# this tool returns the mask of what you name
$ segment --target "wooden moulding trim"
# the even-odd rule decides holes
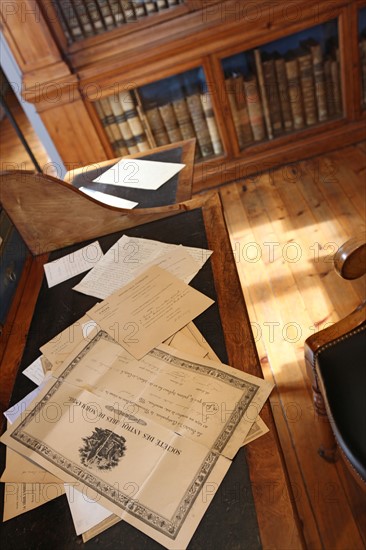
[[[228,160],[202,163],[194,166],[193,187],[193,193],[197,193],[223,184],[243,179],[269,169],[293,162],[297,162],[322,153],[333,151],[340,147],[361,141],[366,139],[366,129],[364,120],[354,122],[348,122],[344,121],[336,128],[305,137],[300,134],[293,134],[291,142],[285,144],[280,144],[275,140],[263,143],[258,152],[254,153],[251,147],[242,151],[242,157]]]
[[[60,79],[48,78],[43,79],[34,75],[25,75],[23,80],[22,89],[22,97],[29,102],[37,105],[37,110],[47,110],[53,107],[58,107],[62,105],[69,104],[82,99],[79,89],[76,75],[69,75]]]
[[[14,306],[14,310],[10,312],[13,322],[6,340],[6,344],[4,349],[0,366],[0,404],[2,413],[8,407],[15,380],[23,353],[27,336],[43,278],[44,273],[43,266],[48,259],[48,255],[43,255],[37,258],[30,258],[27,265],[21,280],[22,288]],[[1,414],[1,419],[5,418]],[[14,321],[16,315],[16,323]]]
[[[248,445],[246,452],[261,540],[264,548],[304,548],[304,545],[297,515],[294,508],[294,500],[280,446],[270,406],[268,401],[262,410],[261,415],[270,429],[269,433]],[[211,257],[218,303],[230,366],[263,378],[247,311],[243,297],[223,214],[219,196],[214,194],[203,210],[204,219],[209,248],[215,251]]]
[[[80,85],[81,94],[89,101],[94,101],[106,96],[125,91],[131,91],[136,88],[177,74],[177,64],[171,59],[158,59],[155,64],[147,64],[142,72],[140,68],[135,67],[127,74],[123,71],[119,69],[117,75],[115,69],[101,72],[89,79],[85,79],[79,74],[81,80]],[[204,66],[204,57],[199,56],[192,59],[185,59],[180,62],[178,72],[181,73],[196,68]]]
[[[131,210],[122,209],[108,206],[88,197],[77,189],[64,182],[50,176],[19,171],[3,172],[0,176],[0,194],[3,207],[33,254],[37,255],[128,228],[173,215],[191,208],[202,205],[205,201],[205,197],[197,197],[188,201],[160,207]]]

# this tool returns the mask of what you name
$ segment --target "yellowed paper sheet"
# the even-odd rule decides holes
[[[10,483],[5,483],[3,521],[6,521],[26,512],[36,508],[64,494],[64,489],[62,484],[50,483]]]
[[[271,390],[272,386],[263,380],[241,372],[229,366],[185,354],[167,346],[162,345],[154,349],[139,360],[135,359],[106,333],[101,330],[85,348],[83,344],[75,349],[71,356],[55,371],[55,376],[66,380],[70,384],[87,389],[97,395],[113,401],[114,412],[122,418],[134,420],[137,414],[141,414],[178,433],[201,443],[211,448],[223,432],[228,433],[231,425],[230,435],[218,451],[232,459],[243,442]]]
[[[197,498],[187,508],[187,514],[182,521],[175,515],[182,501],[189,502],[190,487],[196,487],[198,473],[203,482],[197,486],[202,491],[206,482],[218,487],[230,464],[230,458],[236,453],[265,400],[271,388],[267,383],[224,365],[186,356],[166,346],[154,350],[140,361],[134,359],[104,332],[100,331],[87,346],[83,346],[56,371],[59,377],[55,383],[51,382],[39,396],[40,402],[28,416],[3,436],[2,441],[25,455],[65,481],[92,484],[101,505],[169,548],[182,548],[186,546],[209,503]],[[148,519],[152,511],[161,517],[169,532],[158,532]],[[135,482],[136,490],[133,499],[122,492],[124,486]],[[112,485],[115,494],[116,482],[122,490],[115,502],[106,488]],[[139,510],[150,510],[139,517],[128,512],[137,500]],[[53,422],[47,420],[52,406]],[[129,461],[125,460],[125,449],[129,449]],[[118,468],[119,456],[124,467]],[[83,388],[87,387],[94,390],[91,394]],[[55,409],[60,412],[54,421]],[[177,470],[180,474],[177,482]]]
[[[91,309],[87,313],[96,323],[136,358],[141,358],[147,353],[212,305],[213,300],[204,295],[157,266],[152,266],[141,275],[102,302]]]
[[[37,464],[32,462],[27,458],[7,447],[6,452],[6,467],[0,479],[1,482],[24,483],[32,484],[37,483],[46,484],[51,483],[62,484],[61,480]]]
[[[139,422],[132,423],[111,415],[107,402],[92,394],[63,382],[57,381],[44,390],[40,403],[29,416],[4,435],[2,441],[23,452],[30,458],[60,477],[74,478],[88,493],[89,498],[100,498],[100,504],[167,547],[177,550],[186,547],[211,499],[211,495],[206,489],[206,483],[210,488],[219,486],[231,462],[217,452],[189,439],[182,437],[146,418],[141,417]],[[50,404],[53,412],[57,402],[60,415],[56,423],[47,421]],[[132,484],[136,489],[132,497],[130,490]],[[204,490],[206,498],[198,498]],[[26,448],[21,442],[28,442]]]
[[[70,354],[73,350],[83,342],[88,343],[99,329],[96,324],[88,315],[85,315],[68,327],[40,348],[43,354],[52,366],[51,370],[55,370]]]

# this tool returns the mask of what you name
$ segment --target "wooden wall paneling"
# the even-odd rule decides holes
[[[37,2],[30,0],[13,0],[0,2],[1,24],[2,30],[23,75],[24,81],[29,86],[42,82],[40,75],[47,76],[49,80],[53,75],[62,76],[70,74],[70,70],[62,58],[61,53],[56,45],[50,32]]]
[[[52,139],[56,145],[59,153],[64,163],[68,170],[74,167],[101,161],[106,159],[107,155],[105,149],[93,124],[89,114],[82,99],[79,99],[70,103],[62,105],[55,104],[53,107],[46,110],[40,111],[40,115]]]

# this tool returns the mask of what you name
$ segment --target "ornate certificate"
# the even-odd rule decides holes
[[[99,331],[87,345],[83,344],[58,368],[57,375],[45,388],[30,411],[3,436],[2,441],[83,493],[87,499],[93,498],[113,513],[130,523],[168,548],[179,549],[186,547],[214,494],[230,465],[230,460],[241,445],[271,389],[266,382],[216,362],[193,358],[164,346],[154,349],[141,360],[134,359],[104,331]]]

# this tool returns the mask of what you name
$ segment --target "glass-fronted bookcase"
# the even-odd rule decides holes
[[[240,2],[233,0],[95,0],[33,0],[40,10],[36,18],[27,17],[21,24],[15,12],[2,21],[4,32],[20,63],[28,101],[34,103],[62,158],[74,167],[147,150],[152,147],[173,143],[193,137],[197,140],[193,190],[200,191],[263,169],[263,164],[274,166],[364,139],[366,103],[365,37],[366,21],[366,0],[334,0],[327,2],[300,0],[293,2]],[[57,90],[57,101],[50,102],[47,93],[49,86]]]
[[[116,156],[136,153],[150,148],[169,144],[196,137],[196,160],[202,160],[221,155],[223,151],[220,135],[214,114],[210,94],[207,89],[206,78],[202,67],[198,67],[145,85],[140,87],[127,89],[123,87],[112,94],[104,97],[94,102],[94,106]]]
[[[222,67],[224,78],[226,95],[240,149],[244,149],[252,144],[267,140],[271,140],[282,135],[314,126],[343,116],[340,58],[338,44],[338,31],[337,18],[312,27],[249,50],[240,52],[222,59]]]
[[[336,18],[242,52],[239,44],[235,53],[227,56],[218,52],[216,56],[216,74],[215,85],[220,107],[226,105],[231,118],[239,151],[258,144],[342,118],[344,114],[343,110],[338,31],[338,19]],[[216,119],[212,98],[203,67],[198,67],[175,75],[104,97],[93,103],[100,121],[116,156],[135,153],[150,148],[195,137],[197,141],[196,162],[212,160],[227,153],[220,132],[220,125]]]

